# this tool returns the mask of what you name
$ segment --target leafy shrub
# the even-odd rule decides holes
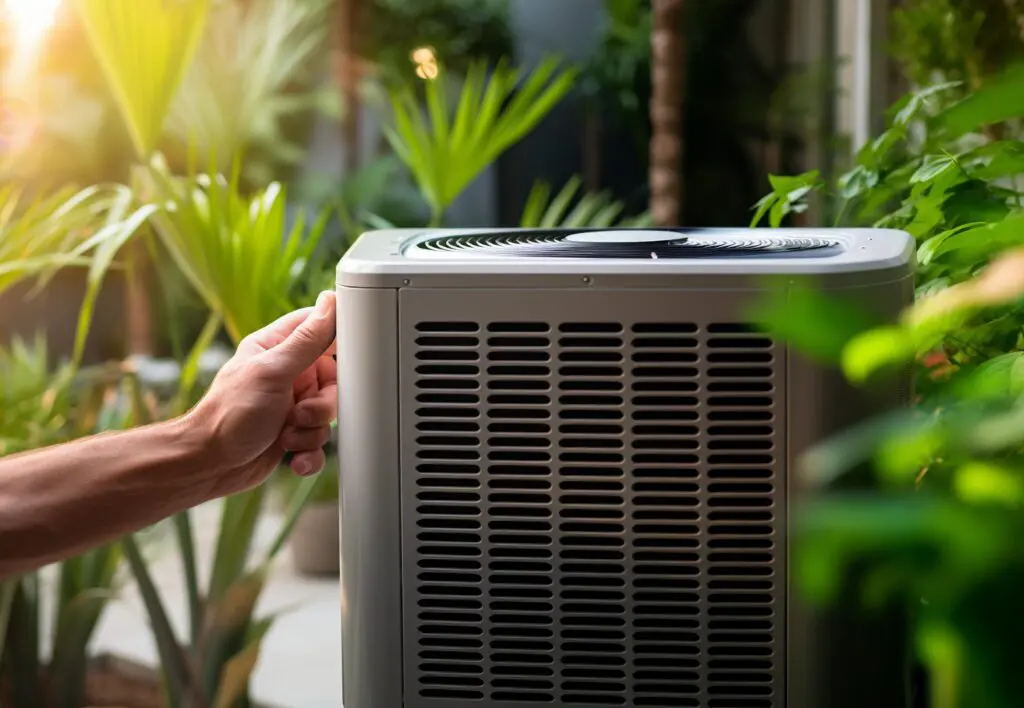
[[[784,316],[781,308],[763,313],[764,326],[797,348],[830,352],[852,381],[865,382],[894,367],[915,363],[918,396],[912,409],[869,422],[820,446],[805,458],[801,473],[828,483],[868,463],[875,471],[883,491],[860,498],[830,497],[813,506],[799,519],[797,569],[803,590],[822,602],[833,598],[855,563],[872,568],[862,589],[869,600],[896,594],[915,610],[919,654],[931,670],[933,705],[1001,708],[1019,704],[1024,678],[1015,665],[1024,616],[1015,600],[1024,577],[1024,546],[1015,541],[1024,526],[1024,310],[1024,142],[1013,126],[1024,113],[1024,71],[1014,65],[975,91],[958,83],[940,83],[908,95],[890,110],[888,129],[861,150],[852,169],[829,185],[816,172],[772,179],[773,191],[756,206],[755,225],[766,217],[776,227],[818,193],[839,202],[837,226],[872,226],[907,230],[918,242],[917,302],[895,323],[846,333],[842,341],[822,342],[823,334],[835,331],[833,310],[813,291],[802,292],[799,322]]]

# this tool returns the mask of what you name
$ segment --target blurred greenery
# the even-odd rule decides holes
[[[90,641],[107,602],[114,597],[122,582],[120,544],[113,543],[60,563],[55,576],[44,579],[39,571],[0,581],[0,683],[10,692],[0,695],[0,701],[15,708],[70,708],[84,704]],[[67,441],[98,432],[121,429],[146,421],[155,402],[141,387],[131,371],[117,364],[78,369],[67,364],[50,366],[46,340],[39,336],[31,341],[14,339],[9,347],[0,350],[0,456]],[[46,610],[54,613],[50,622],[43,621]]]
[[[773,227],[804,208],[811,195],[824,192],[839,205],[836,225],[894,228],[908,231],[917,241],[917,301],[894,323],[877,323],[830,302],[811,287],[793,289],[788,303],[765,303],[757,315],[763,326],[782,340],[840,366],[853,383],[870,384],[913,365],[916,384],[915,405],[844,432],[808,453],[799,472],[827,485],[869,464],[881,484],[877,492],[856,497],[832,496],[809,506],[797,525],[797,574],[802,589],[822,603],[833,599],[853,568],[870,568],[861,589],[867,602],[895,595],[915,611],[919,658],[930,668],[932,705],[944,708],[1008,708],[1019,704],[1024,681],[1016,667],[1024,618],[1015,600],[1024,576],[1024,547],[1018,542],[1024,522],[1024,368],[1024,194],[1019,177],[1024,173],[1024,144],[1013,124],[1024,115],[1024,71],[1012,64],[974,86],[944,81],[914,90],[889,110],[887,130],[859,150],[854,167],[830,184],[816,172],[771,178],[772,190],[755,208],[754,225],[767,218]]]
[[[374,0],[370,3],[370,20],[359,38],[361,55],[374,64],[386,82],[415,79],[416,64],[409,60],[413,50],[428,46],[451,73],[466,74],[474,61],[484,61],[489,64],[514,55],[513,37],[509,26],[508,0]]]

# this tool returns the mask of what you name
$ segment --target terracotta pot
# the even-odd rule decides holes
[[[295,570],[301,574],[318,576],[325,575],[337,576],[340,571],[340,547],[339,510],[337,501],[318,501],[310,504],[303,510],[298,519],[289,539],[290,550]]]
[[[111,656],[107,655],[95,658],[86,680],[86,708],[165,708],[158,674],[155,670],[137,663]]]

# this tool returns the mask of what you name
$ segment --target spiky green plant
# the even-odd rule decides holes
[[[280,0],[252,3],[241,0],[226,0],[213,7],[201,45],[169,112],[164,134],[180,146],[191,146],[206,154],[215,155],[219,171],[228,171],[233,157],[244,150],[249,157],[244,166],[244,175],[250,184],[269,183],[276,168],[294,166],[301,161],[306,151],[282,132],[283,120],[317,109],[338,112],[337,92],[319,87],[316,69],[321,65],[330,22],[331,0]]]
[[[582,179],[574,175],[552,199],[550,186],[541,180],[535,183],[528,197],[520,222],[521,228],[579,228],[642,227],[652,224],[649,213],[620,219],[625,204],[613,199],[607,193],[601,192],[580,194]]]
[[[59,564],[55,585],[43,583],[38,572],[4,580],[0,585],[0,667],[9,684],[11,708],[78,708],[85,701],[85,681],[89,661],[88,646],[104,609],[119,587],[121,554],[120,543],[111,543]],[[0,349],[0,455],[62,442],[105,430],[120,429],[138,423],[143,404],[139,390],[120,367],[102,366],[81,371],[68,364],[50,366],[45,338],[38,337],[30,343],[16,338],[8,348]],[[44,643],[42,616],[44,604],[52,606],[51,637]],[[53,648],[48,658],[41,651],[45,643]],[[47,591],[54,593],[51,601],[43,603]],[[115,390],[126,395],[115,398]]]
[[[386,128],[386,136],[395,152],[410,170],[432,211],[432,225],[439,226],[446,210],[480,173],[532,130],[571,90],[577,74],[574,68],[562,68],[558,59],[549,56],[527,75],[503,61],[491,68],[482,62],[474,62],[467,71],[457,100],[454,104],[448,90],[449,75],[439,66],[436,77],[425,79],[426,116],[414,86],[402,85],[389,93],[394,123]]]

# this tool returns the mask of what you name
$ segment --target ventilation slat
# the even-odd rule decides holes
[[[783,707],[784,559],[777,532],[785,517],[776,471],[784,442],[777,425],[784,370],[773,342],[743,323],[675,321],[615,322],[553,318],[548,320],[465,321],[454,319],[416,322],[408,335],[405,433],[411,465],[402,475],[413,524],[405,533],[408,667],[416,708],[510,707],[542,704],[582,708],[621,706],[656,708],[779,708]]]

